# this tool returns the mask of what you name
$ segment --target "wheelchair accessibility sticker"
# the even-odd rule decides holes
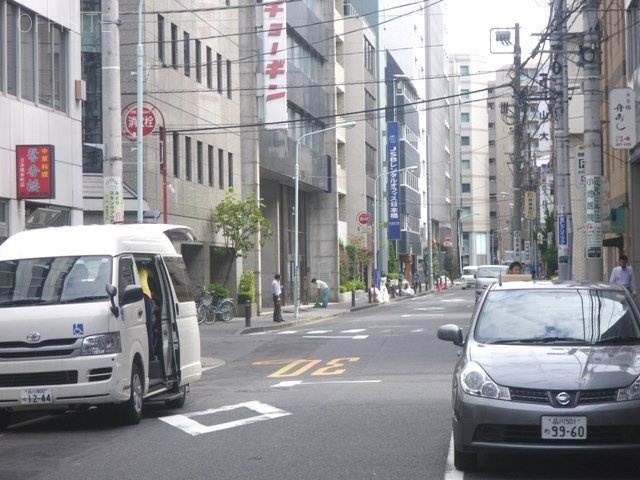
[[[77,335],[76,336],[85,334],[84,333],[84,327],[82,323],[78,324],[73,324],[73,335]]]

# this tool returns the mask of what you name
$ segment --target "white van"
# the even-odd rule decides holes
[[[200,340],[191,285],[182,256],[178,254],[168,236],[174,230],[189,230],[181,226],[135,224],[58,227],[25,231],[9,237],[0,247],[0,428],[6,428],[12,412],[35,410],[58,410],[81,409],[96,405],[114,404],[120,420],[133,425],[141,420],[144,400],[162,401],[172,408],[182,407],[190,384],[201,377]],[[148,293],[148,287],[154,290],[151,301],[143,291]]]

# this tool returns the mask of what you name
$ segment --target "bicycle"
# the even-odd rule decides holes
[[[209,325],[217,321],[228,322],[235,317],[237,308],[235,302],[230,298],[222,298],[214,303],[214,293],[202,288],[202,294],[201,299],[197,308],[197,316],[199,324],[205,323],[205,324]]]

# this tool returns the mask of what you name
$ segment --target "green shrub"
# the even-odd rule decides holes
[[[346,293],[348,291],[346,286],[344,285],[340,285],[339,288],[339,292],[342,293]]]
[[[244,305],[248,299],[250,303],[253,303],[255,299],[255,273],[251,270],[246,270],[241,276],[238,289],[238,301],[239,305]]]
[[[228,288],[222,284],[213,283],[208,286],[208,290],[213,293],[214,301],[216,302],[223,298],[229,298],[231,294]]]

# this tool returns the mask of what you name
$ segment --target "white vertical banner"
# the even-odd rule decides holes
[[[263,25],[264,29],[263,38],[264,66],[264,79],[265,91],[264,95],[265,109],[265,129],[278,129],[287,128],[288,113],[287,108],[287,45],[286,22],[286,2],[281,0],[263,4]]]
[[[633,89],[629,88],[615,88],[610,91],[609,100],[609,118],[611,142],[614,149],[631,149],[636,143],[636,129],[635,98]]]

